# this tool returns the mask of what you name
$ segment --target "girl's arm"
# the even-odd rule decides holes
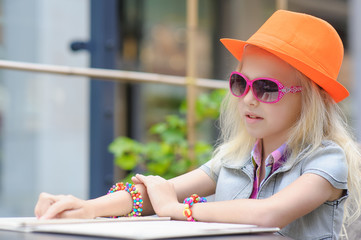
[[[327,180],[315,174],[305,174],[300,177],[294,182],[278,193],[266,199],[262,199],[258,200],[248,199],[229,201],[218,204],[216,203],[210,203],[208,206],[200,204],[196,204],[192,210],[195,218],[201,221],[208,221],[231,222],[253,224],[264,226],[274,226],[282,228],[297,219],[309,213],[327,201],[333,201],[341,197],[343,190],[334,188]],[[209,209],[215,209],[209,213]]]
[[[184,199],[192,194],[196,193],[201,196],[207,196],[211,195],[215,193],[216,183],[203,171],[199,169],[194,170],[169,180],[173,185],[179,202],[183,202]],[[131,179],[135,183],[141,183],[136,176]]]
[[[331,201],[340,198],[343,190],[334,188],[327,180],[315,174],[303,174],[297,180],[281,191],[266,199],[243,199],[226,201],[195,204],[191,208],[194,218],[200,221],[237,223],[254,224],[262,226],[270,226],[282,228],[296,219],[312,211],[329,199]],[[185,220],[183,215],[184,205],[175,200],[175,193],[171,194],[172,183],[161,178],[152,176],[147,177],[140,175],[136,176],[147,186],[154,209],[159,216],[170,216],[172,219]]]
[[[45,219],[58,218],[92,218],[104,216],[119,216],[124,215],[132,211],[132,200],[130,194],[124,191],[119,191],[98,198],[85,201],[69,195],[53,195],[46,193],[41,193],[35,208],[35,215],[39,218]],[[209,195],[214,193],[215,185],[214,181],[209,178],[210,177],[202,171],[198,169],[193,171],[172,179],[169,181],[174,185],[176,199],[182,200],[186,197],[193,193],[198,193],[204,195]],[[133,178],[136,188],[141,192],[143,199],[143,215],[148,215],[155,214],[151,203],[149,199],[147,190],[141,182],[137,178]]]
[[[46,193],[41,193],[35,208],[35,213],[36,217],[41,219],[64,218],[94,218],[100,216],[114,216],[123,215],[132,211],[132,200],[130,194],[124,191],[120,191],[112,194],[106,195],[98,198],[85,201],[70,195],[53,195]]]

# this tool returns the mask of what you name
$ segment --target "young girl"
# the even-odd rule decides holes
[[[220,118],[222,138],[212,160],[195,170],[170,180],[166,180],[158,176],[145,176],[138,174],[133,178],[134,185],[123,186],[119,184],[113,187],[108,195],[95,199],[84,201],[71,196],[61,196],[42,193],[35,209],[36,216],[43,219],[62,217],[81,218],[93,218],[99,216],[146,215],[155,213],[160,216],[169,216],[173,219],[180,220],[254,224],[264,226],[276,226],[281,228],[278,234],[296,239],[337,239],[343,223],[354,220],[360,213],[360,185],[361,155],[357,144],[351,137],[337,103],[348,96],[348,92],[336,79],[343,59],[343,46],[338,34],[329,24],[322,20],[309,15],[281,10],[274,13],[264,25],[247,41],[228,39],[221,40],[225,46],[240,62],[238,69],[230,74],[230,92],[224,101]],[[200,197],[190,195],[195,193],[202,197],[214,194],[215,201],[207,202]]]

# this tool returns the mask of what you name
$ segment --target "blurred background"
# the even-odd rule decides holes
[[[124,176],[124,171],[114,164],[114,157],[108,150],[109,145],[117,136],[126,136],[143,143],[149,138],[148,129],[169,114],[176,114],[182,101],[186,98],[186,88],[182,86],[172,86],[165,84],[154,84],[107,81],[80,77],[0,69],[0,217],[33,216],[33,210],[39,193],[44,191],[54,194],[70,194],[85,199],[104,195],[113,182]],[[0,59],[23,62],[80,67],[102,68],[182,76],[186,76],[187,18],[186,0],[0,0]],[[277,1],[267,0],[198,0],[198,27],[196,35],[196,76],[202,78],[217,79],[226,81],[230,72],[236,67],[237,63],[218,41],[222,37],[248,39],[277,8]],[[287,9],[307,13],[323,18],[334,26],[342,38],[345,48],[345,56],[339,79],[351,92],[351,96],[340,104],[345,111],[350,124],[355,130],[357,137],[361,138],[360,95],[360,83],[356,81],[361,67],[361,18],[358,13],[361,8],[359,0],[288,0]],[[217,131],[215,124],[210,123],[200,136],[213,145],[216,141]]]

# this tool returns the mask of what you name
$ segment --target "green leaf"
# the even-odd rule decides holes
[[[166,117],[166,120],[170,127],[173,128],[180,128],[184,127],[186,123],[185,120],[176,115],[170,115]]]
[[[135,154],[126,154],[116,158],[115,160],[115,164],[119,166],[121,168],[125,170],[130,170],[134,169],[137,165],[138,161],[138,156]]]
[[[175,144],[179,143],[180,144],[185,138],[185,134],[182,132],[176,129],[170,129],[166,131],[162,134],[162,140],[170,144]]]
[[[203,164],[209,160],[210,160],[212,156],[213,148],[211,145],[203,142],[197,142],[195,146],[195,151],[196,157],[198,164],[199,165]]]
[[[171,172],[176,176],[177,176],[184,173],[188,171],[191,165],[190,159],[184,158],[182,159],[181,159],[172,164],[172,166],[170,168]]]
[[[150,173],[150,174],[155,175],[164,175],[167,171],[169,168],[171,161],[169,161],[169,159],[164,158],[163,160],[156,163],[154,162],[149,163],[147,166]]]
[[[150,128],[149,132],[153,134],[160,134],[164,132],[168,127],[166,123],[159,123],[157,124],[156,124]]]
[[[109,145],[108,150],[116,156],[121,156],[125,154],[127,152],[132,151],[130,152],[142,153],[142,148],[141,144],[129,138],[124,137],[120,137],[118,138],[117,138]]]
[[[213,149],[213,147],[211,145],[204,142],[197,142],[195,146],[195,152],[199,154],[203,154],[211,152]]]
[[[184,99],[184,101],[182,101],[180,106],[179,111],[181,114],[186,114],[187,112],[187,103]]]

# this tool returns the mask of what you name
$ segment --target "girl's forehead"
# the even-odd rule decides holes
[[[270,69],[274,69],[276,67],[275,71],[279,68],[284,69],[292,69],[292,66],[291,66],[286,62],[269,52],[258,47],[248,45],[245,49],[243,55],[242,59],[244,64],[252,64],[258,66],[270,66]]]
[[[284,61],[269,52],[258,47],[252,46],[250,45],[245,48],[242,59],[241,68],[241,72],[251,79],[263,77],[275,78],[283,82],[287,80],[287,82],[294,82],[294,78],[296,81],[296,70],[290,65]]]

